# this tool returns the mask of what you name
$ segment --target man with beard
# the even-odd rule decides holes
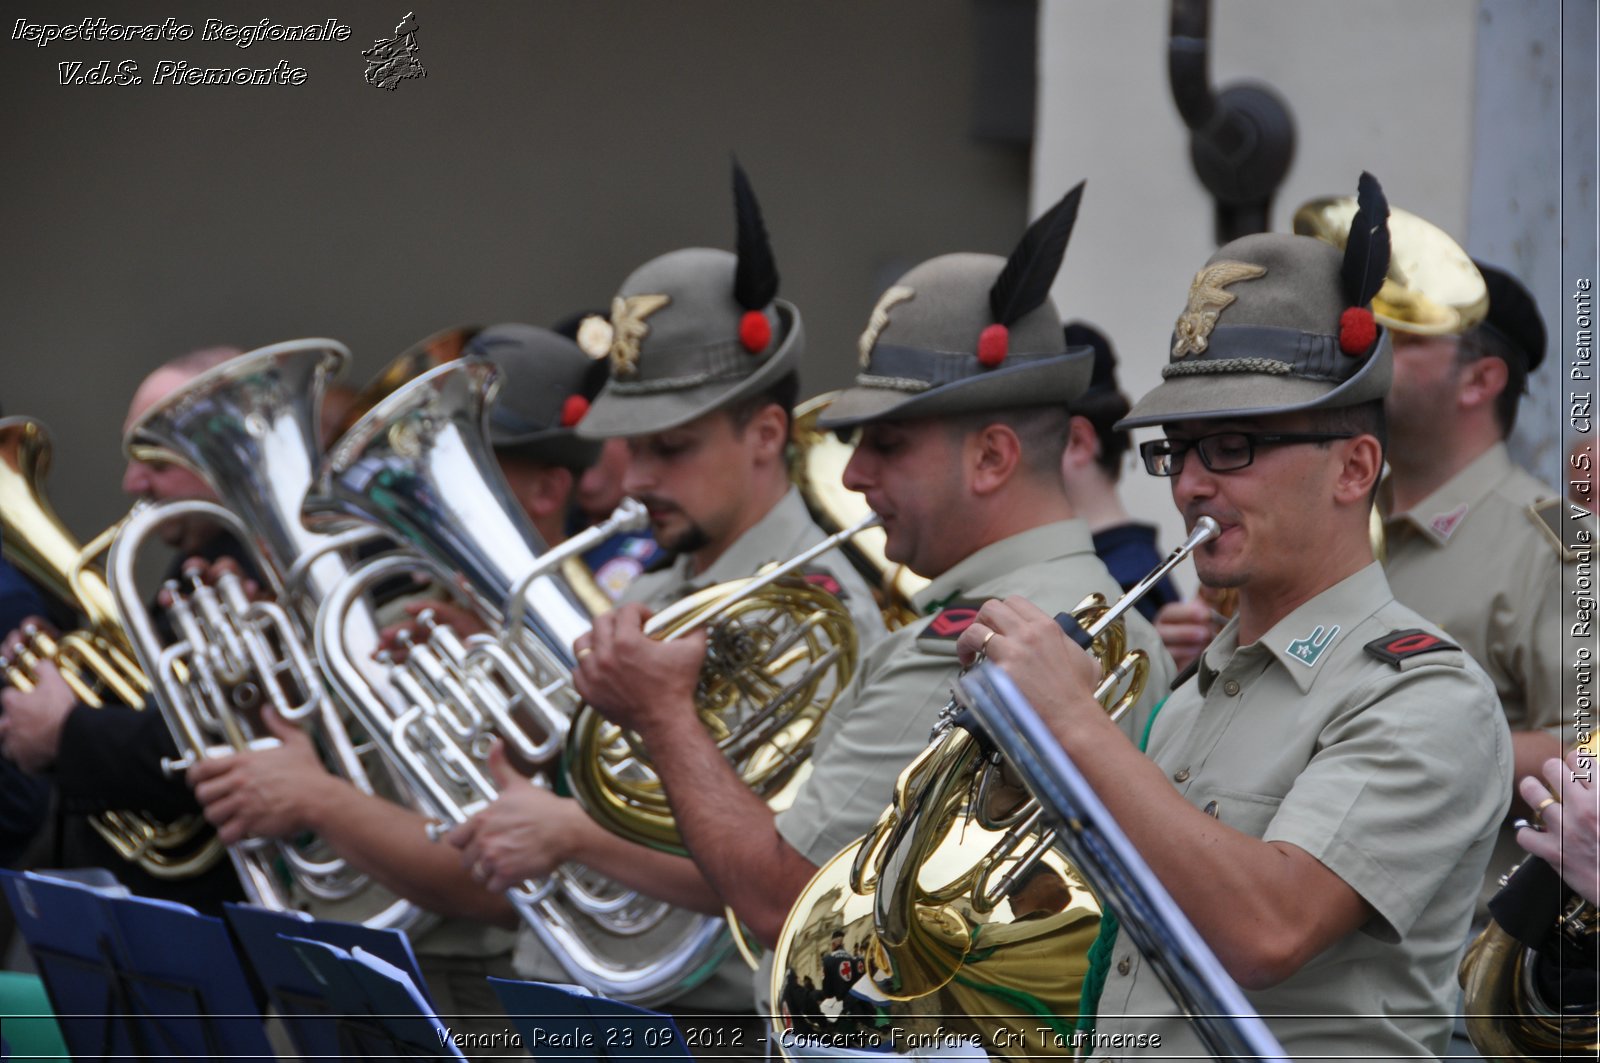
[[[623,490],[646,507],[656,542],[668,552],[668,563],[635,579],[622,600],[660,609],[705,587],[752,575],[769,563],[781,563],[825,539],[789,480],[786,454],[804,338],[796,307],[777,297],[777,277],[753,196],[736,168],[740,254],[701,248],[674,251],[645,263],[622,283],[608,322],[595,316],[578,327],[578,342],[592,357],[609,359],[610,379],[578,427],[578,434],[598,439],[624,438],[629,452]],[[491,889],[505,889],[572,859],[664,902],[717,915],[723,910],[679,873],[689,862],[620,840],[588,818],[575,801],[518,782],[498,752],[491,761],[501,785],[500,799],[447,837],[463,851],[463,862]],[[731,954],[716,970],[664,1006],[679,1018],[751,1012],[749,971]],[[850,611],[861,646],[870,646],[884,631],[872,593],[841,553],[832,550],[818,558],[804,575],[838,596]],[[521,976],[548,981],[573,980],[535,935],[524,932],[515,958]],[[760,1051],[761,1024],[747,1018],[724,1023],[718,1042],[730,1056]]]

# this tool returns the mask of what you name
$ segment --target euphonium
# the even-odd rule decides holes
[[[311,730],[338,772],[363,791],[376,792],[374,775],[387,772],[381,760],[367,759],[372,747],[347,732],[342,715],[305,652],[317,604],[335,585],[348,567],[328,537],[302,527],[299,513],[318,458],[319,403],[325,382],[349,357],[345,347],[328,340],[298,340],[254,350],[200,375],[142,415],[130,428],[125,443],[131,454],[179,461],[204,477],[223,502],[177,501],[139,507],[113,541],[109,561],[111,588],[139,660],[155,685],[155,696],[182,755],[166,768],[181,771],[196,759],[272,744],[252,720],[262,703],[271,703],[283,718]],[[281,860],[305,892],[329,905],[328,915],[373,926],[417,929],[431,918],[413,905],[389,896],[315,840],[305,844],[253,840],[229,849],[247,894],[256,904],[279,909],[294,906],[274,865]],[[231,533],[247,551],[270,594],[266,600],[248,601],[238,577],[226,575],[213,588],[195,579],[191,589],[168,583],[176,642],[161,640],[136,583],[137,558],[151,530],[177,517],[204,519]],[[364,627],[369,647],[376,647],[376,627],[368,616]]]
[[[318,654],[333,686],[343,693],[429,813],[449,824],[464,822],[498,796],[483,763],[491,739],[497,737],[542,775],[530,785],[550,785],[577,700],[570,683],[574,641],[589,628],[592,618],[564,583],[562,566],[603,537],[643,523],[643,508],[628,502],[606,523],[548,551],[508,488],[488,445],[485,418],[497,374],[491,363],[473,358],[427,371],[382,400],[347,432],[324,462],[312,519],[350,518],[382,526],[409,548],[363,563],[325,600],[317,624]],[[605,996],[647,1004],[676,997],[711,973],[730,947],[721,920],[673,908],[619,887],[581,867],[568,865],[546,879],[510,890],[509,899],[571,980]],[[373,584],[420,570],[478,614],[492,633],[461,637],[447,626],[424,620],[428,636],[409,645],[404,664],[386,663],[394,686],[406,696],[398,704],[372,694],[345,635],[349,609]]]
[[[1561,1000],[1553,988],[1558,982],[1553,969],[1558,960],[1523,945],[1493,919],[1466,951],[1459,970],[1467,1032],[1474,1047],[1489,1061],[1515,1061],[1562,1057],[1584,1053],[1592,1057],[1600,1050],[1600,1018],[1595,1000]],[[1568,890],[1564,901],[1554,915],[1551,938],[1575,957],[1593,958],[1600,938],[1600,910]],[[1598,739],[1593,734],[1583,746],[1592,763]]]
[[[801,894],[786,921],[775,952],[771,988],[779,1044],[811,1031],[882,1040],[883,1047],[907,1050],[935,1031],[978,1038],[991,1052],[1004,1056],[1063,1054],[1075,1018],[1087,952],[1098,931],[1100,908],[1090,886],[1055,847],[1055,831],[1043,827],[1043,811],[972,731],[958,724],[954,697],[934,729],[931,745],[899,775],[892,803],[869,834],[825,864]],[[1127,652],[1121,617],[1169,570],[1218,531],[1215,522],[1203,517],[1192,534],[1149,575],[1111,606],[1094,594],[1057,622],[1100,661],[1103,677],[1094,694],[1115,718],[1138,698],[1149,663],[1142,651]],[[878,1006],[867,1005],[835,984],[839,1013],[796,1015],[797,986],[839,981],[824,943],[841,933],[856,993],[867,992]],[[895,1019],[885,1027],[879,1008]]]
[[[0,519],[6,553],[22,571],[86,617],[87,628],[56,638],[34,631],[15,661],[0,661],[0,668],[13,686],[29,690],[34,682],[33,664],[40,659],[52,660],[81,702],[99,709],[107,692],[129,708],[143,709],[150,682],[135,662],[103,575],[94,563],[116,526],[81,548],[61,523],[40,488],[49,463],[50,444],[42,424],[27,417],[0,419]],[[219,861],[224,850],[201,816],[190,814],[165,825],[139,812],[115,811],[92,816],[89,824],[119,855],[158,878],[182,878],[203,873]]]

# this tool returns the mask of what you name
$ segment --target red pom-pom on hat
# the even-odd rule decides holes
[[[1003,362],[1008,352],[1009,334],[1006,326],[999,324],[991,324],[983,329],[979,338],[977,356],[981,364],[988,368],[996,367]]]
[[[1364,357],[1369,353],[1377,337],[1377,326],[1372,312],[1364,307],[1355,306],[1348,308],[1341,313],[1339,340],[1342,352],[1348,356],[1359,358]]]
[[[572,395],[565,400],[562,406],[560,425],[564,427],[572,427],[582,420],[588,411],[590,406],[589,401],[581,395]]]
[[[745,312],[741,318],[739,328],[739,338],[742,345],[750,354],[756,354],[766,349],[770,342],[772,332],[770,324],[764,314],[756,309]]]

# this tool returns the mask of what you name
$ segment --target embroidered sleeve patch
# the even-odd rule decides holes
[[[1365,649],[1371,655],[1402,670],[1406,660],[1428,653],[1440,651],[1459,651],[1460,647],[1421,629],[1405,629],[1392,632],[1366,644]]]
[[[974,620],[982,604],[982,600],[966,599],[958,599],[948,603],[943,610],[936,615],[919,636],[919,641],[937,641],[954,643]]]
[[[802,572],[802,579],[807,583],[817,587],[843,601],[847,600],[847,592],[840,582],[831,574],[822,570]]]

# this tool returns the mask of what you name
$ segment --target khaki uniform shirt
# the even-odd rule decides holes
[[[826,719],[811,763],[815,766],[790,809],[776,817],[779,833],[807,859],[820,866],[865,834],[890,804],[898,773],[926,748],[931,728],[949,699],[960,668],[953,638],[934,638],[928,629],[938,616],[932,616],[894,632],[863,656],[861,667]],[[1021,594],[1050,614],[1069,611],[1093,591],[1114,602],[1122,592],[1094,551],[1091,536],[1082,521],[1072,520],[1034,528],[976,551],[930,583],[914,600],[919,610],[938,614],[947,601],[958,598],[967,603]],[[1167,694],[1173,674],[1170,659],[1151,625],[1135,610],[1125,615],[1130,647],[1144,649],[1151,657],[1150,675],[1140,698],[1120,722],[1131,738],[1140,735],[1151,708]],[[758,999],[765,1003],[769,995],[770,959],[757,978]]]
[[[1297,608],[1251,646],[1239,647],[1234,619],[1203,654],[1196,676],[1173,693],[1152,728],[1148,752],[1190,803],[1249,836],[1296,845],[1334,872],[1373,908],[1372,918],[1275,987],[1245,994],[1290,1055],[1308,1058],[1391,1059],[1441,1053],[1448,1041],[1456,999],[1455,977],[1479,881],[1510,797],[1512,763],[1509,736],[1488,678],[1455,647],[1410,653],[1394,664],[1375,656],[1366,645],[1416,628],[1437,636],[1439,630],[1396,601],[1375,562]],[[1126,935],[1115,942],[1096,1034],[1159,1035],[1161,1056],[1204,1055],[1197,1035]],[[1094,1048],[1089,1058],[1134,1058]]]
[[[621,602],[643,603],[656,610],[718,583],[748,577],[771,563],[781,564],[827,538],[811,518],[797,488],[791,487],[775,506],[709,566],[703,574],[693,575],[688,555],[680,555],[667,567],[638,576],[619,598]],[[833,549],[805,567],[809,573],[824,572],[840,585],[840,597],[854,620],[861,650],[881,639],[885,631],[882,615],[868,586],[843,554]]]
[[[664,569],[639,576],[626,590],[621,601],[642,603],[658,610],[693,593],[721,582],[750,576],[769,563],[783,563],[827,537],[812,520],[797,489],[792,489],[765,515],[698,576],[692,574],[687,556],[681,556]],[[834,549],[807,565],[807,572],[824,572],[841,586],[841,598],[853,617],[862,651],[880,639],[885,630],[882,617],[869,588],[842,554]],[[702,983],[673,1001],[672,1006],[724,1012],[748,1012],[752,1007],[749,969],[735,951]],[[514,965],[522,978],[565,983],[569,977],[529,929],[522,928],[517,943]]]
[[[1386,573],[1395,597],[1441,628],[1484,668],[1495,685],[1509,727],[1514,732],[1544,730],[1559,738],[1572,734],[1563,699],[1563,660],[1571,660],[1571,638],[1563,638],[1564,569],[1569,576],[1576,555],[1564,562],[1558,539],[1530,507],[1557,494],[1514,465],[1503,445],[1495,445],[1407,513],[1385,517]],[[1498,879],[1524,857],[1509,826],[1503,827],[1481,891],[1479,915],[1486,918],[1486,901],[1498,888]]]

